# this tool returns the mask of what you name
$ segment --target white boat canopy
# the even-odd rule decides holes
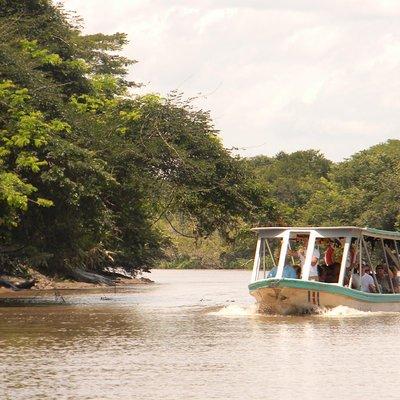
[[[352,226],[344,226],[340,227],[261,227],[251,228],[262,238],[278,238],[283,237],[284,232],[290,231],[294,235],[304,233],[310,233],[311,231],[315,232],[317,237],[323,238],[336,237],[359,237],[364,236],[394,240],[400,240],[400,232],[396,232],[376,229],[367,227],[363,228]]]

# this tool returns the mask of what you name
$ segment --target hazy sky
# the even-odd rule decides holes
[[[248,156],[311,148],[319,149],[331,160],[341,160],[359,150],[388,139],[400,137],[400,0],[204,0],[198,1],[166,0],[62,0],[67,10],[76,10],[85,20],[85,32],[126,32],[130,41],[124,53],[140,62],[131,69],[131,79],[146,84],[145,91],[153,91],[165,94],[177,88],[188,96],[203,94],[197,105],[209,109],[226,147],[239,147],[241,155]]]

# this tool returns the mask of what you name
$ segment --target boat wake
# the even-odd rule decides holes
[[[360,317],[371,316],[386,315],[391,313],[385,312],[381,312],[363,311],[355,309],[345,306],[337,306],[337,307],[320,311],[317,315],[323,317]]]
[[[259,314],[256,304],[241,306],[234,304],[229,305],[221,308],[215,308],[211,311],[207,312],[208,315],[223,317],[235,317],[254,316],[279,317],[287,317],[291,315],[287,315],[264,313]],[[337,306],[336,308],[321,310],[310,316],[328,318],[359,317],[374,317],[382,315],[397,314],[392,312],[381,312],[363,311],[344,306]],[[294,314],[294,316],[309,315],[311,314]]]
[[[210,315],[217,316],[230,317],[236,317],[249,316],[257,314],[257,309],[256,305],[241,306],[234,304],[230,304],[232,305],[225,306],[216,311],[212,311],[207,314]]]

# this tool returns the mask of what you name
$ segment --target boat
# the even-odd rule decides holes
[[[249,291],[256,300],[259,313],[288,314],[318,313],[322,311],[344,306],[362,311],[379,312],[400,312],[399,276],[400,266],[399,247],[400,233],[370,228],[362,228],[351,226],[342,227],[264,227],[252,228],[258,237]]]

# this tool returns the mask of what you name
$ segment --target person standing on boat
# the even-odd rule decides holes
[[[362,267],[361,288],[363,292],[371,293],[375,293],[376,289],[373,277],[370,274],[371,270],[369,266],[367,265],[366,265]]]
[[[331,240],[329,240],[329,242],[324,254],[324,261],[326,266],[330,266],[334,264],[335,260],[334,255],[334,242]]]
[[[318,265],[320,257],[320,252],[319,250],[316,246],[313,251],[313,252],[309,277],[310,280],[319,280],[318,277]],[[304,238],[303,246],[293,254],[298,256],[300,260],[300,266],[303,271],[304,263],[305,265],[306,252],[308,245],[308,238]]]
[[[311,262],[311,265],[309,279],[319,281],[318,266],[320,255],[319,250],[315,248],[313,254]]]

